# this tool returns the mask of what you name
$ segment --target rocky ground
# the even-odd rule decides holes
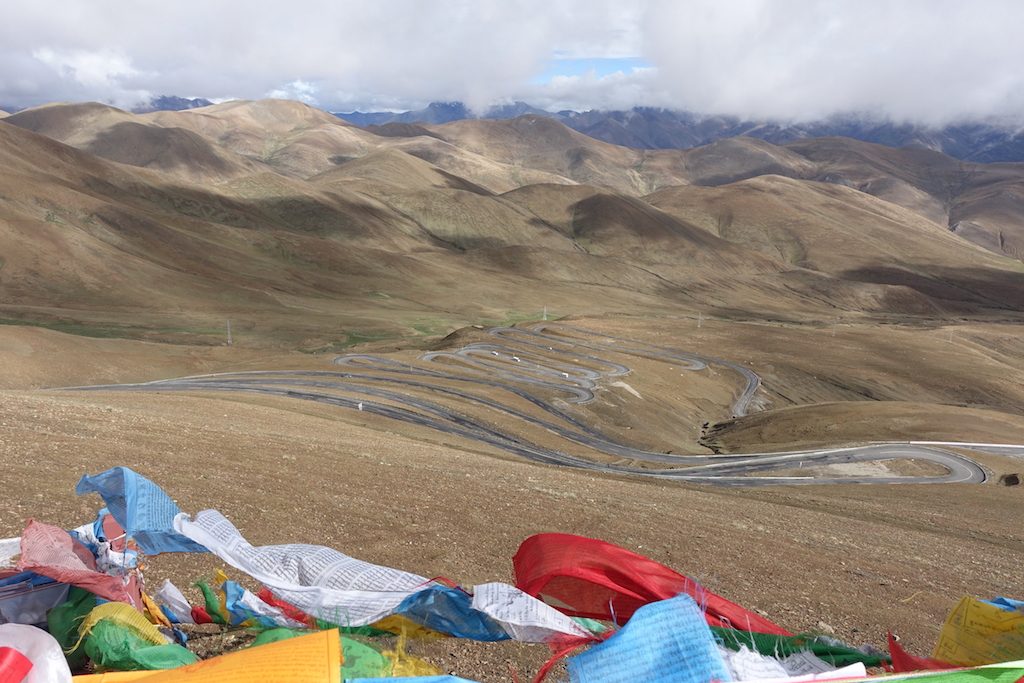
[[[92,519],[101,502],[95,496],[77,497],[72,493],[79,476],[126,464],[163,486],[187,512],[217,507],[255,544],[298,542],[325,544],[359,558],[429,576],[447,576],[465,585],[512,580],[511,559],[522,539],[537,532],[558,531],[600,538],[642,553],[702,582],[707,587],[794,630],[824,632],[856,644],[883,645],[887,629],[898,633],[912,652],[928,654],[945,615],[962,595],[1020,595],[1024,528],[1020,524],[1024,488],[1002,486],[847,486],[728,490],[602,476],[532,464],[370,416],[281,399],[226,396],[96,393],[12,389],[0,393],[0,537],[16,535],[29,517],[71,527]],[[529,677],[549,653],[541,646],[450,641],[410,644],[410,649],[444,670],[484,682],[509,680],[509,666]],[[212,574],[220,563],[205,555],[152,557],[145,574],[151,586],[169,577],[182,587]],[[628,382],[643,397],[621,408],[638,421],[665,379],[640,366]],[[779,379],[797,372],[765,357],[772,351],[762,344],[750,356],[765,371],[769,401]],[[992,471],[1011,471],[1018,461],[990,456],[982,461]],[[990,391],[1008,403],[1017,399],[996,385]],[[732,354],[723,342],[705,338],[703,343]],[[644,437],[663,441],[666,430]],[[751,445],[736,435],[732,447]],[[252,588],[252,581],[228,571]],[[310,365],[325,359],[305,356]]]

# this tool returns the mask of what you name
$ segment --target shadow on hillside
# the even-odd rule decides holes
[[[841,277],[847,280],[908,287],[934,300],[951,303],[972,310],[997,310],[1011,312],[1024,312],[1024,273],[984,268],[949,268],[930,266],[915,271],[892,267],[861,268],[842,272]]]

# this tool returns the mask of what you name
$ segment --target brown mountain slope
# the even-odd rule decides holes
[[[324,171],[343,161],[363,155],[376,146],[381,138],[355,127],[328,113],[298,102],[283,100],[260,100],[256,101],[234,101],[190,110],[170,112],[155,112],[142,117],[159,125],[185,128],[240,155],[268,164],[279,172],[296,177],[306,178]]]
[[[933,438],[956,441],[1015,443],[1024,428],[1024,419],[1011,413],[918,402],[875,400],[811,404],[765,412],[716,424],[704,437],[703,441],[727,452],[742,452],[746,444],[755,443],[757,449],[809,449],[837,443],[858,443],[868,438],[883,441],[906,439],[905,434],[931,434]]]
[[[514,166],[542,171],[564,177],[580,183],[605,187],[628,194],[644,194],[662,186],[686,182],[685,178],[671,161],[678,161],[678,153],[634,150],[605,143],[576,132],[549,118],[529,115],[510,120],[465,120],[429,128],[458,147],[493,160]],[[649,158],[660,161],[648,168],[645,164]]]
[[[860,281],[905,285],[941,300],[1016,306],[1024,305],[1024,266],[986,251],[911,211],[844,186],[767,176],[715,188],[686,187],[666,188],[645,198],[653,205],[731,241],[749,246],[794,265]],[[1013,290],[1005,296],[995,294],[1006,288]]]
[[[706,230],[681,220],[642,200],[611,193],[604,189],[581,185],[570,188],[554,185],[533,185],[506,193],[501,198],[528,211],[539,220],[572,240],[580,250],[599,255],[630,255],[649,262],[679,258],[684,251],[691,267],[699,260],[719,258],[728,253],[745,260],[754,257],[748,250],[740,249]]]
[[[502,191],[533,182],[572,182],[547,172],[504,163],[497,159],[489,158],[431,136],[383,137],[350,125],[330,114],[296,102],[277,100],[239,101],[179,112],[158,112],[142,117],[164,126],[174,126],[189,129],[215,144],[247,157],[267,164],[279,172],[297,178],[310,178],[378,150],[393,148],[421,158],[445,170],[494,191]]]
[[[533,220],[529,213],[487,194],[462,189],[436,188],[392,194],[385,201],[392,209],[414,221],[432,236],[462,251],[489,250],[520,246],[553,254],[573,250],[574,243],[560,232]]]
[[[781,148],[759,140],[736,138],[685,151],[636,151],[595,141],[551,120],[528,116],[508,121],[463,121],[423,131],[447,140],[417,134],[421,129],[398,131],[411,137],[381,137],[353,127],[329,114],[300,103],[278,100],[231,102],[183,112],[157,112],[139,118],[102,105],[55,105],[17,114],[14,122],[111,159],[171,172],[180,176],[206,174],[205,180],[219,181],[258,172],[264,164],[293,177],[308,178],[382,149],[399,149],[495,193],[531,184],[584,182],[635,194],[671,184],[717,185],[767,174],[816,179],[847,185],[906,207],[990,249],[1015,257],[1024,249],[1024,219],[1017,218],[1024,189],[1024,165],[970,165],[928,150],[891,148],[839,138],[800,141]]]
[[[129,113],[107,105],[93,102],[67,104],[63,103],[51,104],[24,110],[8,118],[7,122],[76,147],[83,148],[91,142],[99,131],[104,131],[119,123],[136,121],[136,117]]]
[[[518,245],[560,251],[572,248],[572,243],[557,231],[535,221],[532,215],[518,207],[495,198],[491,192],[483,187],[435,166],[422,159],[395,148],[386,148],[345,163],[332,170],[310,179],[311,183],[321,188],[342,189],[378,199],[400,214],[417,223],[428,234],[460,250]]]
[[[392,122],[382,125],[369,125],[364,127],[376,135],[387,137],[408,137],[427,136],[442,139],[439,135],[429,130],[421,125],[407,123]]]
[[[0,126],[0,156],[5,170],[0,177],[0,193],[5,199],[0,205],[0,244],[5,264],[0,276],[0,289],[5,306],[73,307],[96,305],[137,306],[158,296],[163,300],[193,298],[197,307],[217,296],[214,290],[202,287],[195,275],[162,267],[143,253],[127,231],[136,230],[139,237],[171,241],[162,226],[135,214],[129,222],[116,214],[122,207],[89,187],[114,188],[135,182],[119,167],[6,124]],[[189,253],[196,248],[175,244],[171,247],[187,247]]]
[[[383,144],[388,148],[398,150],[419,158],[449,173],[459,176],[492,192],[499,193],[527,185],[539,183],[575,184],[573,179],[542,168],[533,168],[488,157],[445,141],[424,137],[386,140]]]
[[[827,309],[873,313],[934,314],[938,309],[934,301],[906,286],[849,281],[819,272],[791,266],[772,255],[759,252],[742,243],[728,245],[709,230],[655,209],[636,199],[614,195],[605,190],[583,185],[570,187],[538,185],[523,187],[500,197],[529,211],[539,220],[572,238],[578,250],[572,255],[535,255],[535,259],[544,263],[559,261],[565,267],[583,252],[602,260],[613,260],[622,255],[630,255],[646,274],[659,278],[667,302],[721,311],[723,315],[787,317],[804,315],[819,316]],[[584,281],[601,275],[593,270],[591,259],[591,270],[582,268],[573,275]]]
[[[787,149],[753,138],[737,137],[723,139],[707,145],[686,150],[682,155],[685,175],[691,183],[699,185],[721,185],[753,177],[769,174],[800,178],[811,177],[816,171],[816,165],[801,155]]]
[[[654,151],[633,150],[592,140],[551,120],[528,116],[506,121],[467,120],[430,128],[464,150],[507,164],[555,174],[580,183],[605,187],[627,194],[642,194],[661,187],[690,184],[719,185],[769,174],[818,180],[849,186],[906,208],[990,250],[1019,259],[1024,250],[1024,164],[970,164],[933,151],[913,148],[898,149],[842,138],[804,140],[780,146],[749,138],[733,138],[685,151],[666,150]]]
[[[688,150],[638,150],[609,144],[590,138],[548,118],[533,116],[525,116],[504,121],[466,120],[429,128],[461,148],[501,162],[556,174],[580,183],[604,187],[628,194],[643,195],[662,187],[686,184],[717,185],[769,173],[798,177],[814,177],[818,165],[797,152],[752,138],[725,139],[709,145]]]
[[[7,118],[5,122],[30,130],[112,161],[160,171],[180,179],[201,182],[218,182],[261,171],[261,165],[210,142],[197,134],[180,128],[158,126],[144,119],[112,107],[95,103],[50,105],[24,111]]]
[[[500,160],[485,157],[430,135],[407,137],[380,136],[348,124],[330,114],[299,103],[280,100],[230,102],[203,108],[178,112],[157,112],[143,117],[160,125],[186,128],[227,149],[269,165],[279,172],[297,178],[309,178],[329,171],[338,166],[380,150],[395,149],[420,158],[448,172],[465,178],[492,191],[503,191],[533,182],[572,182],[548,172],[505,163]]]
[[[363,198],[347,199],[336,193],[245,202],[192,188],[165,185],[164,177],[112,164],[7,124],[0,126],[0,161],[3,165],[0,186],[5,265],[1,282],[5,304],[31,305],[182,307],[197,309],[230,304],[241,307],[267,305],[270,291],[317,296],[320,290],[343,291],[346,271],[376,271],[381,249],[399,252],[425,247],[416,227]],[[362,243],[365,253],[352,248]]]
[[[100,104],[46,106],[15,115],[13,122],[110,159],[208,182],[219,182],[272,169],[298,179],[318,175],[378,151],[394,149],[419,158],[446,172],[492,192],[502,192],[532,184],[585,182],[634,195],[671,184],[718,185],[767,174],[816,179],[845,184],[905,206],[989,248],[1012,255],[1019,249],[1017,213],[1022,172],[1016,165],[966,165],[937,153],[920,150],[898,150],[838,138],[794,143],[783,148],[755,139],[736,138],[689,150],[637,151],[595,141],[551,120],[528,116],[508,121],[464,121],[424,130],[401,130],[399,137],[380,137],[351,126],[329,114],[300,103],[278,100],[231,102],[195,110],[134,116]],[[383,158],[366,162],[362,167],[391,164]]]
[[[960,161],[934,151],[914,148],[894,148],[843,138],[821,138],[790,143],[785,146],[817,164],[817,179],[844,184],[908,208],[986,248],[1019,259],[1024,255],[1024,170],[1024,164],[977,164]]]
[[[974,247],[911,211],[846,187],[774,176],[764,176],[717,187],[679,186],[664,189],[645,197],[651,204],[733,242],[747,244],[796,266],[827,272],[837,272],[854,265],[901,262],[910,255],[932,262],[959,258],[961,252],[978,252]]]
[[[257,330],[260,338],[306,344],[347,338],[346,329],[392,334],[409,333],[416,325],[458,325],[483,318],[502,319],[514,311],[536,311],[545,305],[563,311],[661,310],[691,296],[659,272],[621,256],[587,254],[522,208],[485,194],[456,189],[399,194],[394,206],[340,187],[322,189],[277,175],[247,176],[214,189],[168,182],[167,175],[110,162],[14,126],[0,123],[0,252],[5,260],[0,276],[0,316],[104,335],[202,339],[220,338],[224,318],[236,320],[236,331]],[[667,263],[656,266],[670,275],[679,264]],[[688,281],[707,269],[687,267]]]
[[[573,235],[573,225],[577,204],[604,191],[600,188],[587,185],[534,184],[509,191],[501,195],[503,201],[514,204],[530,212],[537,220],[558,230],[567,236]]]
[[[785,316],[801,312],[819,316],[824,301],[829,309],[879,312],[932,313],[936,308],[927,298],[906,287],[847,281],[808,270],[792,270],[780,261],[724,240],[696,226],[682,222],[637,199],[586,186],[540,185],[523,187],[495,198],[457,189],[440,188],[406,191],[393,187],[377,192],[382,201],[438,239],[464,252],[466,262],[473,265],[465,277],[503,278],[513,274],[532,280],[533,295],[541,301],[561,284],[577,290],[576,305],[608,307],[626,292],[636,302],[632,310],[669,311],[678,306]],[[601,293],[593,300],[595,286]]]
[[[488,190],[463,178],[443,170],[421,158],[397,148],[387,148],[374,151],[362,157],[341,164],[321,174],[308,178],[309,182],[321,187],[341,187],[369,192],[388,193],[398,191],[402,192],[442,188],[453,188],[489,194]]]
[[[874,314],[931,314],[949,305],[964,315],[1015,306],[1016,298],[984,294],[989,287],[1020,289],[1014,269],[918,215],[851,189],[768,176],[716,188],[692,186],[661,190],[647,202],[604,188],[575,186],[572,179],[522,165],[507,154],[498,160],[433,137],[384,138],[357,131],[369,143],[366,152],[353,159],[327,158],[324,146],[309,145],[328,168],[306,180],[272,163],[218,183],[194,183],[170,174],[109,162],[5,123],[0,188],[5,267],[0,274],[0,293],[8,315],[133,320],[150,330],[163,315],[190,322],[235,316],[276,334],[322,338],[342,320],[362,330],[409,330],[424,316],[462,324],[482,318],[499,319],[547,305],[585,312],[701,310],[776,316],[818,316],[836,310]],[[238,139],[250,145],[282,135],[280,151],[297,160],[311,136],[352,132],[308,107],[269,103],[239,103],[204,113],[159,114],[164,121],[192,121],[191,136],[211,135],[232,144],[230,120],[240,118]],[[705,180],[778,167],[796,174],[811,172],[792,153],[740,140],[733,159],[725,146],[695,153],[689,171]],[[541,144],[511,127],[497,141],[551,166]],[[641,171],[620,166],[632,151],[604,145],[610,164],[599,171],[621,180]],[[120,114],[100,108],[93,115],[159,132],[184,128],[162,128],[150,116],[122,122]],[[735,204],[733,233],[720,231],[721,207]],[[686,156],[672,151],[672,173],[686,172]],[[111,136],[109,154],[128,154],[118,143],[132,138]],[[555,178],[558,182],[520,187],[525,177]],[[212,138],[204,141],[214,150],[232,155]],[[582,141],[555,131],[565,145]],[[670,162],[648,155],[643,164]],[[808,254],[786,251],[793,243]]]
[[[1024,165],[1020,164],[993,165],[972,171],[971,181],[967,188],[958,193],[949,213],[948,222],[951,230],[967,239],[993,251],[1024,262]]]
[[[192,180],[206,180],[218,182],[262,171],[260,165],[242,157],[213,146],[197,134],[178,128],[164,128],[132,122],[122,122],[101,133],[83,149],[104,158],[134,166],[150,168]]]
[[[620,196],[598,188],[554,184],[530,185],[496,197],[482,188],[408,154],[390,148],[344,164],[310,180],[322,187],[341,187],[380,199],[403,215],[415,220],[433,235],[462,249],[519,245],[556,250],[575,249],[598,255],[614,255],[651,263],[681,249],[689,251],[688,259],[693,266],[697,257],[713,257],[722,252],[737,252],[737,247],[698,228],[684,224],[640,200]]]

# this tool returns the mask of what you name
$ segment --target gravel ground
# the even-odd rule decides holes
[[[269,398],[10,390],[0,395],[0,537],[18,534],[29,517],[69,527],[91,520],[101,503],[96,496],[76,497],[73,489],[81,475],[127,464],[162,485],[187,512],[217,507],[255,544],[305,542],[327,545],[359,558],[429,576],[447,576],[464,585],[512,580],[511,559],[521,541],[535,532],[558,531],[600,538],[648,555],[794,631],[823,631],[855,644],[883,646],[886,630],[893,629],[913,653],[928,654],[947,611],[965,594],[1019,596],[1024,582],[1020,559],[1024,553],[1024,486],[847,486],[736,490],[714,489],[605,476],[530,464],[428,431],[297,401]],[[747,358],[736,349],[748,347],[752,364],[767,377],[763,402],[781,404],[780,392],[809,401],[841,401],[860,376],[886,401],[904,401],[917,390],[924,401],[949,402],[957,384],[917,371],[907,356],[882,369],[860,364],[862,352],[835,363],[825,384],[820,371],[800,368],[812,351],[795,352],[777,329],[768,334],[755,326],[732,326],[739,332],[728,338],[710,324],[690,336],[648,328],[648,339],[732,358]],[[617,437],[650,447],[673,443],[673,436],[694,437],[701,413],[716,421],[730,393],[684,375],[659,373],[659,366],[638,362],[628,382],[643,399],[624,390],[591,407],[593,418]],[[443,640],[411,643],[408,649],[446,671],[485,682],[510,680],[510,667],[527,679],[549,655],[545,646]],[[1023,396],[1018,370],[980,341],[971,350],[990,408],[1009,411]],[[31,337],[11,355],[0,350],[0,368],[32,362],[32,385],[55,386],[89,374],[89,360],[98,347],[61,360],[59,373],[47,380],[45,358],[60,348],[34,354]],[[221,563],[206,555],[152,557],[145,576],[152,587],[169,577],[198,602],[192,581],[211,577]],[[102,357],[112,379],[146,378],[146,354],[161,354],[159,345],[124,347],[120,341]],[[217,369],[233,362],[260,368],[260,359],[190,357],[161,365],[164,375]],[[926,353],[920,334],[885,330],[870,338],[875,346]],[[823,424],[844,426],[843,438],[859,439],[855,430],[878,420],[877,412],[851,423],[833,406]],[[1021,462],[990,456],[979,458],[991,471],[1010,471]],[[799,435],[809,442],[833,435],[810,428]],[[639,335],[645,332],[616,321],[609,329]],[[297,355],[301,366],[314,367],[326,359]],[[125,353],[127,377],[118,377],[116,358]],[[751,446],[734,431],[732,447]],[[228,574],[255,589],[253,582],[229,569]],[[979,327],[978,340],[993,336]],[[768,426],[745,434],[768,434]],[[834,378],[848,364],[842,383]]]
[[[175,395],[73,394],[5,392],[0,423],[0,484],[7,493],[0,502],[0,535],[15,535],[29,517],[71,527],[92,518],[101,502],[95,496],[76,497],[72,490],[81,474],[125,463],[164,486],[187,512],[212,507],[222,510],[253,543],[307,542],[328,545],[359,558],[431,576],[447,575],[465,585],[511,578],[511,558],[522,539],[541,531],[569,532],[605,539],[649,556],[702,582],[710,589],[765,614],[793,631],[822,630],[854,643],[882,645],[886,629],[895,629],[914,652],[929,652],[945,614],[961,595],[1019,595],[1024,532],[1020,524],[1022,489],[997,486],[813,487],[779,490],[715,490],[599,476],[527,463],[388,432],[389,424],[341,422],[334,413],[311,406]],[[540,646],[444,641],[410,646],[442,669],[483,681],[508,680],[508,667],[530,676],[548,653]],[[186,555],[153,557],[146,575],[151,586],[168,577],[184,587],[219,567],[212,557]]]

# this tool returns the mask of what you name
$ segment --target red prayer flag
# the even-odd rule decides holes
[[[651,559],[607,542],[569,534],[545,533],[529,537],[522,543],[513,560],[517,587],[529,594],[543,600],[568,615],[625,623],[643,605],[687,593],[703,608],[709,625],[776,635],[791,635],[788,631],[768,620],[704,588],[698,583]]]
[[[0,683],[21,683],[27,676],[34,664],[23,654],[14,648],[8,647],[0,647]]]
[[[28,570],[55,580],[81,587],[105,599],[136,605],[121,578],[97,572],[93,561],[91,567],[81,554],[85,547],[76,550],[74,539],[63,529],[30,519],[21,537],[21,555],[17,566],[21,570]]]
[[[888,636],[888,641],[892,670],[897,673],[931,670],[945,670],[958,668],[957,666],[941,662],[930,658],[915,656],[906,652],[890,632]]]
[[[191,611],[191,616],[195,624],[209,624],[214,623],[213,619],[206,611],[205,607],[196,605],[198,606],[192,606]]]
[[[317,628],[316,619],[302,611],[293,605],[277,598],[273,594],[268,588],[264,587],[256,594],[262,601],[271,606],[282,610],[286,617],[298,622],[303,623],[312,628]]]

